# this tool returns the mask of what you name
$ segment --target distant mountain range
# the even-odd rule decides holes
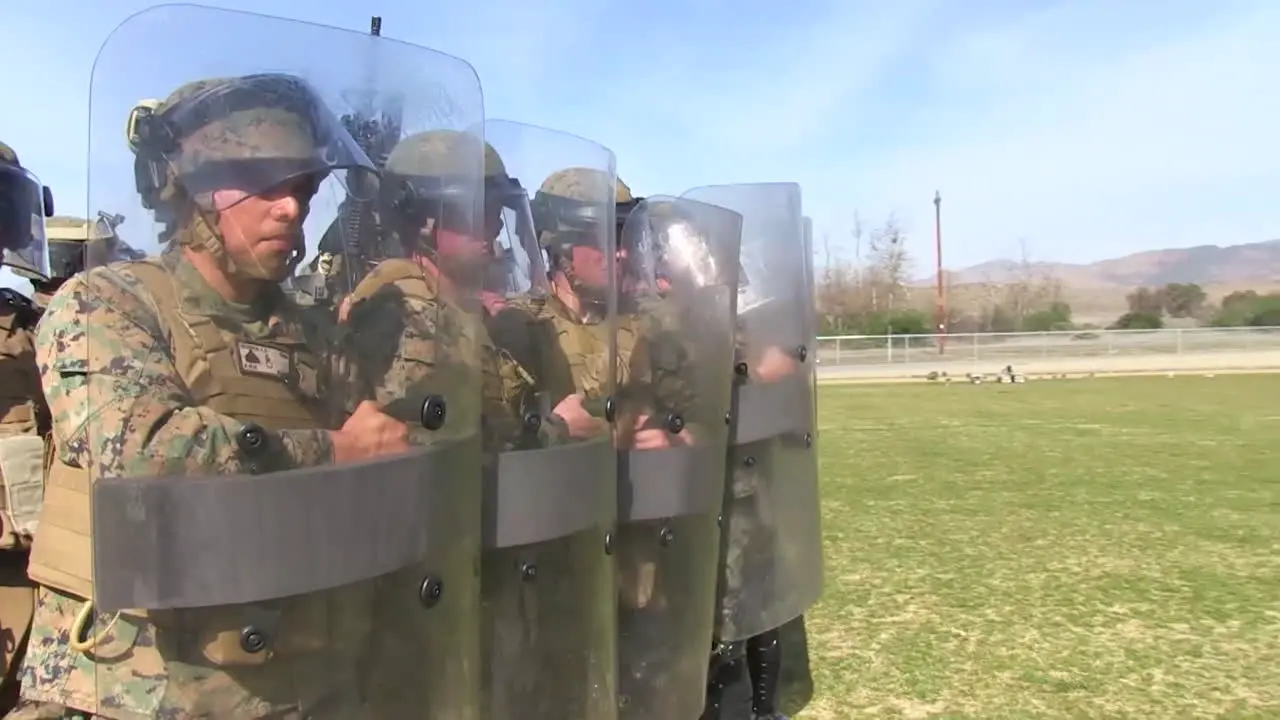
[[[1147,251],[1087,264],[1053,263],[1031,263],[1037,275],[1050,274],[1072,288],[1127,288],[1192,282],[1207,286],[1214,285],[1246,286],[1252,283],[1261,286],[1280,284],[1280,239],[1261,242],[1227,246],[1206,245],[1189,248]],[[963,269],[946,271],[948,285],[1006,283],[1017,279],[1023,271],[1018,262],[1006,260],[995,260]],[[932,285],[935,281],[932,275],[913,284]]]
[[[1280,239],[1230,246],[1207,245],[1189,248],[1147,251],[1088,264],[1052,263],[1031,263],[1032,274],[1039,277],[1053,276],[1063,283],[1064,299],[1069,302],[1078,321],[1107,323],[1127,309],[1126,294],[1140,286],[1156,287],[1172,282],[1201,284],[1213,303],[1235,290],[1253,289],[1263,292],[1280,291]],[[1014,282],[1027,272],[1017,261],[997,260],[946,273],[950,302],[955,307],[971,310],[979,306],[990,293],[991,286]],[[927,303],[931,303],[936,278],[932,275],[912,283],[917,289],[911,293]]]

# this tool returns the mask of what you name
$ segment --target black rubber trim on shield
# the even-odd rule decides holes
[[[105,478],[92,485],[95,604],[101,610],[185,608],[249,603],[333,588],[382,575],[447,554],[459,542],[478,533],[478,514],[469,514],[452,501],[467,494],[458,488],[477,479],[457,471],[459,461],[475,463],[473,446],[469,444],[420,449],[390,458],[345,465],[292,470],[264,475],[176,476],[141,478]]]
[[[749,382],[735,388],[736,399],[734,432],[730,445],[743,445],[792,432],[811,431],[814,419],[812,395],[814,389],[811,372],[795,375],[776,383]]]
[[[499,453],[495,469],[486,472],[482,532],[483,547],[487,549],[507,548],[540,543],[573,535],[593,527],[609,525],[616,514],[615,491],[612,480],[616,454],[607,437],[597,440],[543,449]]]
[[[717,513],[722,504],[725,455],[723,449],[706,446],[687,446],[653,450],[632,450],[619,454],[619,523],[640,522],[665,518]]]

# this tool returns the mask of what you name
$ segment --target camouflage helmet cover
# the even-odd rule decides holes
[[[300,78],[288,74],[268,73],[244,76],[206,79],[183,84],[162,102],[147,99],[137,104],[129,116],[127,131],[128,142],[141,161],[162,162],[160,177],[175,176],[194,194],[232,186],[255,195],[298,175],[357,168],[373,171],[373,165],[337,121],[317,91]]]
[[[107,220],[109,215],[93,222],[69,216],[54,216],[46,221],[46,235],[49,247],[51,273],[47,278],[28,262],[15,254],[10,254],[5,261],[17,275],[35,281],[68,278],[85,268],[86,254],[105,257],[95,257],[90,265],[104,264],[118,259],[138,259],[142,254],[134,250],[121,240],[115,230],[115,224]]]
[[[454,130],[440,129],[417,133],[401,139],[388,155],[379,192],[381,211],[391,218],[400,217],[416,225],[440,211],[443,202],[454,211],[449,215],[460,219],[478,209],[477,183],[482,161],[485,185],[505,187],[509,180],[503,160],[494,148],[474,134]]]
[[[561,231],[590,230],[612,220],[601,213],[611,215],[619,197],[631,195],[628,187],[615,179],[611,173],[596,168],[572,167],[554,172],[543,181],[533,200],[533,212],[541,243],[547,247],[555,247],[567,241],[573,241],[577,233]]]
[[[474,159],[480,139],[469,133],[443,129],[423,132],[408,136],[397,143],[388,157],[386,165],[386,173],[406,177],[467,177],[474,174]],[[484,149],[484,172],[486,177],[506,177],[506,169],[502,159],[493,146],[486,142]]]
[[[629,186],[619,177],[616,182],[617,187],[615,203],[621,204],[634,202],[635,199]]]
[[[6,164],[16,168],[23,168],[17,154],[7,143],[0,142],[0,163]]]
[[[594,168],[573,167],[556,171],[546,178],[538,190],[538,195],[550,196],[579,202],[597,204],[603,202],[610,194],[617,195],[622,188],[615,185],[612,194],[609,187],[610,178],[608,173]]]

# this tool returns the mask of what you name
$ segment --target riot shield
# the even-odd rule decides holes
[[[557,144],[567,139],[576,143],[580,138],[537,126],[504,120],[486,120],[484,130],[485,138],[497,156],[491,163],[498,165],[486,177],[486,213],[501,219],[492,227],[497,233],[492,287],[506,297],[527,298],[547,296],[548,280],[545,257],[538,242],[530,201],[530,189],[521,181],[532,182],[548,174],[544,163],[538,162],[543,158],[564,157]]]
[[[608,149],[585,139],[556,134],[554,165],[533,169],[551,175],[538,186],[533,205],[539,234],[545,241],[553,288],[543,300],[509,304],[502,311],[489,311],[487,324],[498,357],[502,402],[487,402],[482,587],[486,718],[544,720],[575,718],[607,720],[616,716],[616,618],[612,535],[616,514],[616,458],[611,441],[614,380],[614,156]]]
[[[388,234],[372,226],[342,245],[381,259],[362,302],[334,311],[300,306],[280,286],[349,196],[366,201],[377,191],[375,163],[344,125],[361,112],[350,100],[383,93],[405,99],[405,129],[478,125],[484,107],[477,77],[467,62],[423,48],[318,25],[186,4],[138,12],[114,30],[97,56],[91,83],[89,207],[119,208],[129,220],[120,227],[146,259],[95,266],[84,275],[77,315],[47,315],[59,339],[58,357],[76,383],[52,390],[94,420],[54,432],[72,438],[53,465],[32,577],[55,591],[51,607],[63,626],[45,631],[68,640],[42,663],[65,663],[47,697],[66,698],[65,682],[80,688],[74,709],[108,717],[476,718],[478,712],[479,404],[479,346],[465,335],[476,298],[433,293],[412,304],[412,281],[427,277]],[[469,207],[482,193],[482,142],[455,181]]]
[[[817,351],[818,345],[816,339],[820,333],[819,320],[817,309],[816,282],[814,264],[813,229],[813,223],[811,218],[804,216],[803,221],[803,235],[805,252],[806,294],[812,311],[808,315],[811,329],[807,333],[814,338],[813,348],[814,356],[813,360],[814,368],[812,375],[812,395],[814,399],[813,408],[813,435],[816,439],[819,434],[817,418],[817,366],[819,362]]]
[[[631,210],[620,233],[622,275],[619,305],[619,385],[617,395],[616,444],[619,454],[619,520],[616,559],[619,575],[619,715],[623,718],[697,718],[703,709],[708,670],[707,654],[713,640],[719,537],[717,517],[722,507],[734,356],[734,329],[741,216],[723,208],[673,197],[648,197]]]
[[[53,214],[52,195],[49,189],[32,173],[15,164],[0,162],[0,247],[3,251],[3,264],[47,277],[50,271],[45,231],[45,218]]]
[[[780,626],[803,613],[822,593],[822,557],[816,451],[814,444],[814,412],[812,300],[808,288],[799,185],[787,183],[705,186],[685,192],[684,197],[731,209],[743,215],[741,258],[750,283],[740,288],[738,303],[738,376],[734,388],[729,475],[723,519],[717,638],[724,642],[743,640]]]

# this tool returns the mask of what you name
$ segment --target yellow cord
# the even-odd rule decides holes
[[[82,640],[86,630],[93,618],[93,601],[86,600],[79,611],[71,629],[70,647],[74,650],[86,654],[104,642],[119,618],[120,613],[116,612],[106,627],[100,632],[88,639]]]

